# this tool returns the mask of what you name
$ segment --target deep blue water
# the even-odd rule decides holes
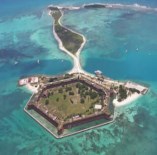
[[[147,55],[137,54],[136,58],[133,54],[128,54],[128,55],[125,60],[119,61],[98,58],[89,58],[86,63],[89,65],[84,68],[92,73],[94,73],[94,71],[100,68],[101,68],[101,70],[105,72],[105,74],[112,78],[115,78],[120,80],[123,79],[130,79],[135,80],[139,79],[143,81],[156,81],[157,77],[157,72],[155,72],[156,68],[156,57],[152,56],[148,57]],[[92,68],[89,66],[93,66]],[[132,60],[133,58],[133,62]],[[102,65],[103,63],[103,67]]]
[[[132,4],[137,3],[141,5],[144,5],[153,7],[157,7],[157,1],[155,0],[148,1],[148,0],[114,0],[81,0],[77,1],[69,0],[66,1],[62,0],[56,0],[58,1],[52,0],[45,0],[47,1],[39,0],[30,1],[32,0],[25,1],[17,0],[0,0],[0,12],[4,15],[2,16],[8,15],[19,14],[31,11],[32,13],[32,10],[37,10],[42,8],[44,9],[47,5],[51,4],[58,5],[66,6],[64,5],[73,5],[75,6],[84,4],[89,3],[93,3],[97,2],[102,3],[113,3],[128,4]]]
[[[66,13],[62,23],[83,34],[87,37],[87,42],[81,54],[81,60],[83,68],[87,71],[92,73],[98,69],[102,70],[105,75],[114,79],[121,80],[131,80],[140,82],[146,84],[150,89],[147,95],[141,98],[128,106],[118,109],[119,114],[114,124],[113,124],[60,140],[57,140],[48,133],[39,125],[26,114],[24,113],[23,108],[31,95],[27,90],[17,87],[17,80],[22,76],[36,74],[61,74],[66,72],[72,68],[72,60],[65,54],[59,50],[57,43],[52,34],[52,19],[47,16],[46,9],[48,4],[63,5],[80,5],[93,2],[111,3],[132,4],[136,3],[155,8],[157,7],[157,0],[150,1],[146,0],[102,0],[80,0],[76,1],[70,0],[66,1],[60,0],[56,1],[52,0],[41,1],[43,0],[29,0],[25,1],[17,0],[0,0],[0,155],[23,155],[27,154],[32,155],[60,155],[64,154],[72,155],[76,154],[91,155],[99,154],[116,155],[149,155],[157,155],[157,133],[156,135],[157,123],[156,119],[157,115],[157,62],[156,64],[157,56],[157,30],[155,26],[157,22],[157,12],[148,12],[136,10],[114,9],[116,10],[80,10]],[[38,59],[41,62],[38,64]]]

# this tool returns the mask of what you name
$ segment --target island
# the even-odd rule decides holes
[[[102,75],[100,71],[96,71],[94,76],[88,74],[80,73],[69,73],[61,75],[55,76],[46,76],[44,75],[27,77],[19,80],[19,85],[21,86],[25,85],[32,90],[33,94],[23,110],[27,113],[48,131],[57,138],[61,138],[82,132],[93,128],[111,123],[115,121],[115,117],[114,113],[117,106],[121,106],[126,104],[132,101],[145,94],[148,90],[147,88],[138,84],[128,81],[124,83],[116,81],[106,78]]]
[[[21,78],[18,82],[19,86],[26,86],[33,93],[31,97],[24,108],[24,111],[29,115],[55,137],[57,138],[61,138],[75,134],[104,125],[115,122],[115,108],[125,105],[135,100],[148,92],[148,88],[142,85],[129,81],[123,82],[114,80],[104,76],[100,70],[95,71],[95,74],[90,74],[83,70],[80,63],[80,57],[79,59],[80,52],[84,46],[86,41],[85,37],[83,35],[73,31],[66,27],[61,24],[60,20],[63,15],[64,9],[68,9],[54,6],[48,6],[48,14],[53,17],[54,22],[53,25],[53,32],[54,36],[58,42],[59,48],[73,58],[74,64],[72,70],[65,74],[61,75],[52,76],[42,75],[37,75]],[[97,8],[106,8],[98,4],[94,5],[93,4],[88,6],[84,7],[89,9],[94,7]]]
[[[83,36],[80,34],[71,30],[70,29],[63,26],[62,25],[60,21],[62,16],[63,16],[63,14],[62,10],[61,10],[57,7],[51,7],[53,6],[49,7],[50,12],[49,13],[54,19],[53,30],[55,31],[53,31],[58,40],[62,41],[61,42],[61,43],[66,50],[71,53],[75,55],[84,43],[84,36]]]

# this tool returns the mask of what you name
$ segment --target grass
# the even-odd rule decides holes
[[[86,92],[94,92],[98,94],[95,90],[93,90],[91,91],[89,87],[86,86],[84,89],[84,87],[80,88],[77,87],[77,83],[72,83],[74,84],[70,84],[63,87],[62,86],[51,89],[49,89],[49,93],[50,93],[49,97],[45,98],[41,98],[41,100],[39,101],[42,107],[43,108],[48,109],[49,113],[53,113],[54,114],[61,120],[67,120],[73,116],[78,115],[88,115],[93,113],[94,111],[94,104],[99,103],[100,101],[100,95],[94,96],[96,97],[92,99],[90,95],[83,95],[85,94],[89,94]],[[70,91],[71,92],[75,93],[73,95],[69,95]],[[84,101],[84,103],[81,103],[81,99],[85,100]],[[46,102],[47,99],[49,103],[47,104],[45,104]],[[67,89],[67,88],[71,88],[72,89]],[[63,91],[60,91],[61,90]]]
[[[80,48],[82,43],[83,43],[83,38],[82,36],[71,31],[65,28],[58,23],[60,22],[58,22],[61,16],[62,15],[60,10],[58,8],[54,7],[51,7],[53,8],[49,8],[53,11],[52,16],[54,18],[55,22],[54,27],[55,25],[54,29],[55,27],[55,31],[62,42],[63,45],[65,49],[72,53],[72,54],[76,54],[76,53],[79,49]]]

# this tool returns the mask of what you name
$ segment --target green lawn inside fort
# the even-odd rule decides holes
[[[80,48],[82,43],[83,43],[83,37],[80,35],[71,31],[68,29],[60,25],[59,20],[60,19],[62,15],[60,10],[56,7],[50,7],[52,8],[48,8],[52,11],[52,16],[54,19],[54,28],[56,33],[60,39],[65,49],[72,53],[72,54],[76,54],[76,53],[79,49]]]
[[[102,104],[101,96],[98,92],[86,85],[79,82],[75,82],[77,83],[73,83],[66,85],[64,85],[53,88],[51,88],[45,91],[39,101],[38,106],[39,104],[41,109],[48,110],[48,114],[52,114],[56,116],[58,119],[66,121],[73,117],[74,116],[78,115],[81,116],[87,116],[94,113],[95,112],[94,105],[97,104]]]

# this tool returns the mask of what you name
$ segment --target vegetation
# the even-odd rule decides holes
[[[98,4],[91,4],[83,6],[87,9],[91,9],[100,8],[106,8],[106,5]]]
[[[67,73],[67,74],[64,75],[64,79],[66,79],[72,77],[72,75]]]
[[[44,97],[40,99],[40,105],[44,107],[45,105],[49,111],[50,112],[55,112],[56,117],[62,120],[66,120],[72,116],[80,115],[88,115],[93,113],[94,111],[94,104],[102,102],[100,100],[100,94],[86,85],[85,85],[81,83],[73,83],[71,84],[65,85],[65,87],[58,87],[50,89],[49,90],[49,97]],[[79,94],[78,95],[78,90],[81,93]]]
[[[63,89],[61,87],[58,91],[59,93],[63,93]]]
[[[69,95],[74,95],[74,92],[69,92]]]
[[[127,91],[125,87],[121,85],[119,87],[119,96],[118,101],[121,101],[127,98]]]
[[[50,78],[48,82],[53,82],[57,80],[57,78]]]
[[[58,21],[62,15],[60,10],[56,7],[51,7],[49,8],[52,12],[53,11],[52,15],[55,21],[55,23],[58,23]]]
[[[48,105],[49,104],[49,100],[46,99],[45,101],[45,105]]]
[[[83,98],[81,98],[80,103],[84,103],[85,102]]]
[[[66,98],[66,95],[64,93],[63,97],[65,101]]]
[[[53,11],[52,15],[55,21],[54,24],[55,31],[62,42],[62,43],[65,48],[66,49],[73,54],[77,54],[76,53],[80,47],[83,42],[83,37],[80,35],[73,32],[66,28],[65,28],[59,24],[59,20],[61,16],[62,15],[60,10],[56,7],[53,7],[49,8]]]
[[[139,94],[140,94],[140,91],[134,88],[129,88],[129,89],[132,93],[136,93],[135,92]]]
[[[66,87],[66,92],[71,91],[73,89],[70,87]]]

